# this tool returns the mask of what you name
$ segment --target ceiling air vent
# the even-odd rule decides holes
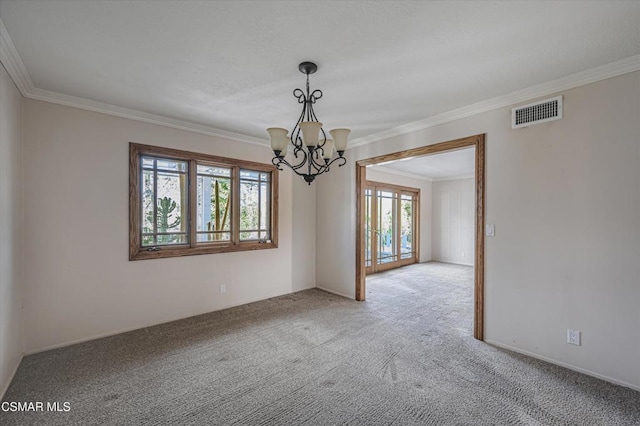
[[[512,109],[512,127],[513,129],[550,121],[561,119],[563,112],[562,96],[555,97],[530,104],[518,107]]]

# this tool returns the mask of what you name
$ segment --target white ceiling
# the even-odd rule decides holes
[[[355,139],[640,54],[640,1],[565,2],[439,1],[313,1],[151,1],[1,0],[0,16],[36,88],[265,139],[267,126],[292,127],[300,111],[292,90],[304,86],[304,75],[297,70],[299,61],[314,60],[320,68],[311,78],[311,87],[323,90],[324,96],[316,106],[317,115],[326,127],[351,127]]]
[[[475,169],[475,148],[467,148],[459,150],[424,156],[398,160],[388,163],[383,163],[369,167],[385,172],[432,180],[441,180],[455,178],[470,177],[474,175]]]

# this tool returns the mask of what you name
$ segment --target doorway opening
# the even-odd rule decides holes
[[[367,243],[371,249],[376,238],[378,229],[372,225],[378,225],[367,217],[367,209],[371,211],[367,204],[367,190],[372,191],[371,184],[367,182],[366,170],[368,166],[389,162],[397,160],[442,153],[471,147],[475,147],[475,224],[474,228],[475,241],[474,264],[474,321],[473,334],[476,339],[483,340],[484,336],[484,233],[485,221],[484,217],[485,181],[485,134],[458,139],[361,160],[356,162],[356,188],[357,192],[356,205],[357,216],[356,237],[356,300],[365,301],[366,288],[367,256],[373,267],[373,255],[367,253]],[[370,192],[369,203],[372,204],[373,192]],[[369,220],[369,227],[367,227],[367,220]],[[400,253],[401,258],[401,250],[395,250]],[[397,245],[397,234],[395,240]]]

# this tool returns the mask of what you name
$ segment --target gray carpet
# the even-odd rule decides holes
[[[476,341],[472,337],[472,268],[430,262],[376,275],[368,278],[367,303],[358,303],[315,289],[26,357],[3,401],[69,401],[70,412],[0,413],[1,425],[45,424],[50,425],[329,425],[333,424],[366,425],[640,425],[640,393]]]

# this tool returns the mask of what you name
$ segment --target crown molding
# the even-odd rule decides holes
[[[413,173],[404,171],[401,171],[381,165],[371,165],[366,167],[371,169],[379,171],[385,173],[402,176],[420,180],[430,182],[435,180],[432,178]]]
[[[16,49],[4,24],[0,18],[0,61],[4,66],[23,97],[27,98],[106,114],[181,130],[253,144],[269,148],[268,140],[249,136],[212,127],[172,118],[117,106],[109,104],[47,90],[36,88],[23,62]]]
[[[474,178],[476,174],[464,174],[466,175],[461,175],[450,177],[433,179],[433,182],[441,182],[457,180],[470,179]]]
[[[34,88],[26,97],[31,99],[53,103],[62,105],[106,114],[176,129],[183,130],[206,135],[219,137],[252,144],[269,147],[267,140],[219,129],[212,127],[153,114],[86,99],[37,88]]]
[[[508,106],[540,97],[547,96],[562,91],[640,70],[640,54],[628,58],[577,73],[555,80],[537,85],[456,109],[420,120],[412,122],[384,131],[350,141],[349,148],[353,148],[398,136],[489,111]]]
[[[407,177],[430,182],[440,182],[458,180],[475,178],[475,174],[468,174],[442,178],[434,178],[428,177],[414,173],[403,171],[398,170],[381,165],[371,165],[366,168],[371,168],[385,173]]]
[[[113,105],[36,88],[3,23],[0,18],[0,61],[4,66],[23,97],[116,116],[182,130],[244,142],[262,146],[268,146],[268,140],[249,136],[212,127]],[[640,70],[640,54],[625,59],[577,73],[555,80],[443,113],[350,141],[348,149],[376,142],[478,114],[580,86]]]
[[[29,75],[23,62],[16,49],[2,20],[0,18],[0,61],[16,85],[23,97],[26,97],[35,87]]]

